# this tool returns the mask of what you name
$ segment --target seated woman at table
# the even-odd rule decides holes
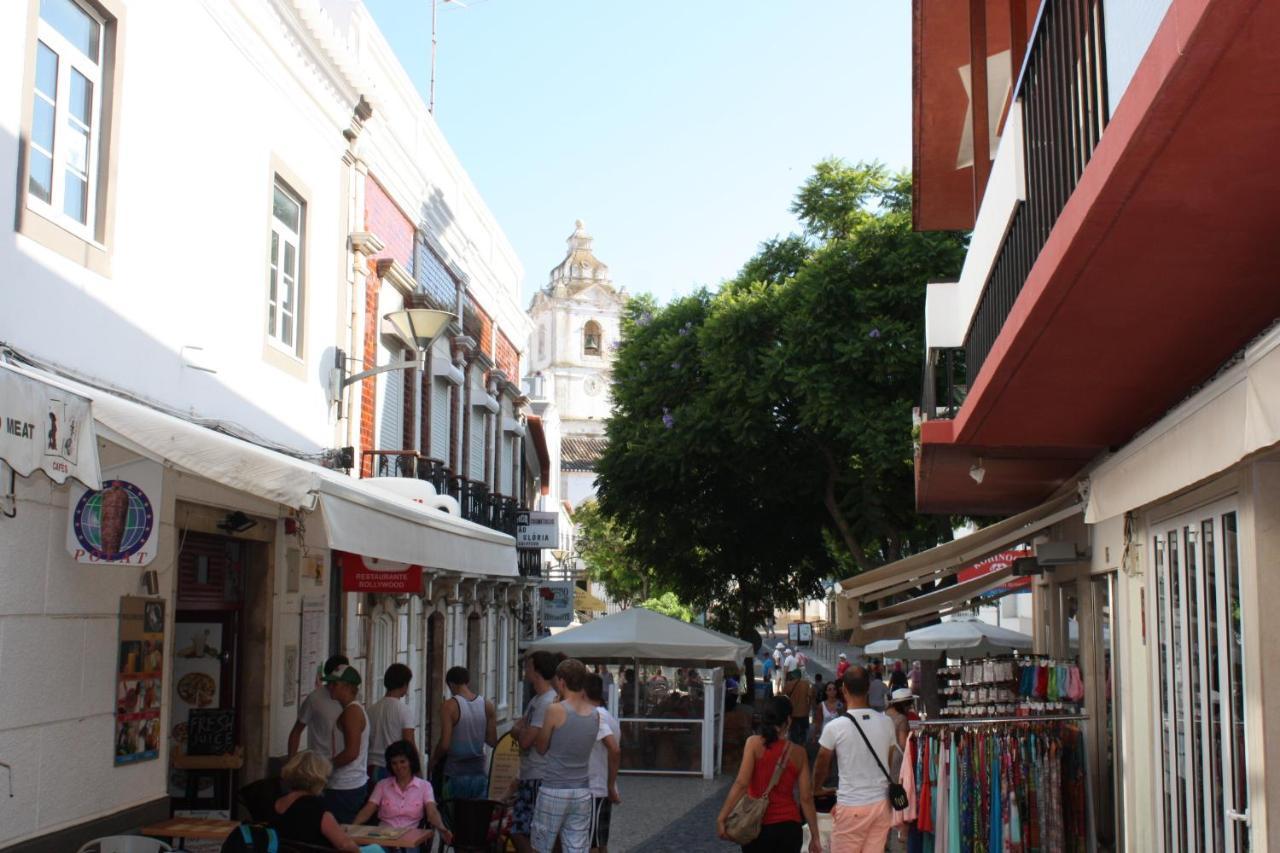
[[[294,755],[282,769],[282,779],[288,792],[273,804],[274,816],[272,823],[283,839],[322,846],[329,846],[343,853],[373,853],[382,849],[377,846],[360,847],[346,832],[325,805],[321,795],[332,768],[330,762],[323,757],[309,750],[303,750]]]
[[[418,776],[421,770],[418,751],[412,743],[402,740],[390,744],[385,751],[386,767],[392,775],[379,781],[371,793],[368,801],[354,819],[357,824],[365,824],[376,812],[380,826],[417,828],[425,818],[440,834],[446,844],[452,844],[452,834],[444,825],[435,802],[432,785]]]

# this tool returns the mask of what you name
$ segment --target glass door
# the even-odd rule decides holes
[[[1167,851],[1246,851],[1250,849],[1247,809],[1248,794],[1245,762],[1244,673],[1237,530],[1238,518],[1234,503],[1229,500],[1153,525],[1153,559],[1155,571],[1156,659],[1160,712],[1163,836]]]

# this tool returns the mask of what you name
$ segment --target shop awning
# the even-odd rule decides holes
[[[100,469],[90,400],[84,396],[3,365],[0,369],[0,460],[21,476],[27,477],[40,470],[56,483],[62,483],[72,477],[91,489],[100,488]]]
[[[1071,492],[1026,511],[980,529],[968,535],[920,553],[841,581],[840,595],[865,600],[881,598],[945,578],[970,564],[1003,550],[1010,545],[1027,539],[1045,528],[1082,512],[1083,505],[1078,495]],[[979,581],[993,588],[1000,583],[991,583],[1000,573],[984,575]]]
[[[518,577],[514,537],[439,511],[425,508],[410,500],[372,491],[358,482],[334,473],[318,483],[320,508],[329,547],[353,553],[445,571],[501,577]]]
[[[608,609],[605,603],[588,591],[579,588],[575,588],[574,597],[574,610],[583,612],[602,613]]]
[[[133,452],[256,497],[302,511],[321,509],[329,547],[352,553],[461,573],[505,577],[518,575],[513,537],[370,486],[366,482],[252,443],[107,392],[33,368],[14,366],[15,372],[40,379],[92,401],[92,412],[101,436]]]
[[[936,590],[895,604],[879,608],[862,616],[862,627],[870,630],[901,622],[939,615],[964,607],[970,602],[1007,583],[1012,574],[1012,567],[1006,567],[979,577]]]

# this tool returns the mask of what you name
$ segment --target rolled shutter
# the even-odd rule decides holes
[[[378,449],[391,450],[403,450],[403,402],[404,380],[401,371],[392,371],[383,375],[382,390],[383,392],[378,434]]]
[[[436,377],[431,382],[431,445],[429,451],[430,457],[447,462],[449,449],[450,397],[449,391],[451,386],[443,379]]]

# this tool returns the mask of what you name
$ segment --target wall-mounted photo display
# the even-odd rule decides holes
[[[119,622],[119,646],[115,684],[115,703],[116,715],[114,753],[114,765],[121,765],[158,758],[161,738],[162,674],[164,655],[165,604],[163,600],[126,596],[121,599]]]

